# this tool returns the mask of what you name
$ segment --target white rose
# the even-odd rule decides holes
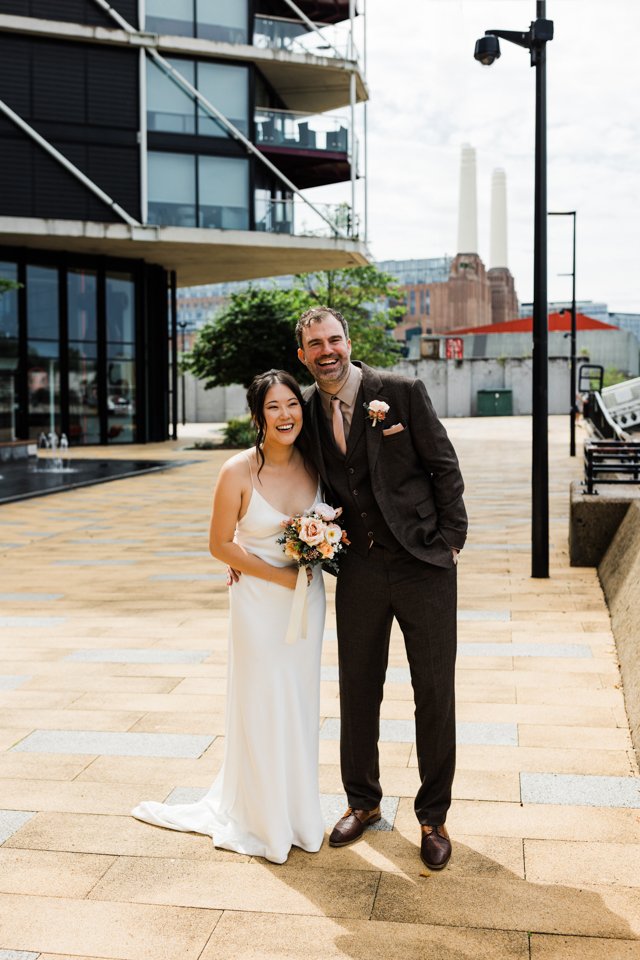
[[[332,522],[336,517],[336,510],[324,502],[321,502],[314,505],[311,512],[314,513],[327,523]]]

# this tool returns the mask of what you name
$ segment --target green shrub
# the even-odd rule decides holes
[[[230,419],[227,424],[224,430],[224,446],[234,448],[247,448],[255,445],[256,431],[252,422],[251,417],[247,415],[242,417]]]

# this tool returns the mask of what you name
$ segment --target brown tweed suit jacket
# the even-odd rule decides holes
[[[466,540],[467,516],[462,496],[464,485],[455,451],[436,414],[423,383],[396,374],[375,370],[364,364],[355,363],[362,368],[363,403],[379,398],[390,405],[385,421],[373,427],[368,421],[365,428],[366,448],[373,494],[387,524],[398,541],[409,553],[421,560],[443,567],[452,566],[451,546],[461,550]],[[323,454],[318,418],[322,413],[316,387],[312,386],[305,393],[306,404],[304,429],[301,439],[303,451],[314,463],[327,490],[331,491],[332,483]],[[386,437],[383,430],[399,423],[405,428]],[[368,420],[366,410],[361,408],[362,416]],[[361,415],[357,409],[353,416]]]

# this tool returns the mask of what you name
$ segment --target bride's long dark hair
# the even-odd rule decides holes
[[[304,410],[304,401],[299,385],[292,375],[283,370],[271,369],[254,377],[247,391],[247,401],[252,418],[257,431],[255,444],[256,454],[259,465],[258,476],[265,462],[262,447],[266,432],[266,421],[264,413],[264,405],[266,394],[271,387],[276,384],[281,384],[290,389]]]

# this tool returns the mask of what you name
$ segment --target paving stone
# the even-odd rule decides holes
[[[114,862],[115,857],[13,849],[2,846],[0,850],[0,893],[80,898],[86,897],[92,888]]]
[[[248,862],[248,857],[214,848],[209,837],[158,828],[138,821],[130,815],[101,815],[59,811],[38,812],[21,830],[5,843],[6,848],[41,850],[121,856],[202,859],[209,861],[230,860],[234,862]],[[141,787],[137,801],[147,798],[149,791]]]
[[[53,565],[57,566],[82,567],[120,567],[132,565],[137,561],[130,559],[103,559],[81,560],[66,560],[61,560],[53,561]]]
[[[3,894],[0,898],[0,926],[4,940],[18,949],[74,956],[109,957],[119,960],[197,960],[220,916],[220,912],[213,910],[186,910],[176,907],[121,903],[107,903],[83,899],[25,897]]]
[[[199,663],[206,659],[209,654],[209,650],[173,650],[153,648],[142,648],[140,649],[101,649],[79,650],[67,656],[65,660],[76,662],[126,663]]]
[[[211,558],[211,554],[208,550],[198,551],[161,550],[154,551],[154,556],[171,557],[184,557],[189,558],[204,557]]]
[[[0,601],[6,602],[29,603],[42,603],[55,601],[62,598],[65,595],[61,593],[43,593],[17,592],[15,593],[0,593]]]
[[[150,575],[147,579],[151,581],[170,582],[193,581],[226,581],[226,574],[213,574],[191,573],[173,573],[171,574],[158,574]]]
[[[640,808],[640,778],[628,777],[565,775],[554,773],[521,773],[520,777],[522,802],[526,803],[545,804],[566,804],[580,806]]]
[[[370,916],[378,881],[378,872],[348,871],[305,871],[269,864],[265,861],[250,863],[190,861],[140,857],[133,859],[121,857],[92,890],[89,898],[106,901],[139,902],[229,910],[247,910],[298,915],[314,915],[364,919]]]
[[[481,609],[475,610],[459,608],[457,612],[457,619],[462,622],[469,621],[510,621],[511,617],[511,610],[487,610]]]
[[[449,926],[462,926],[530,932],[623,938],[640,934],[640,890],[605,890],[601,887],[585,888],[527,883],[506,875],[502,878],[488,877],[480,884],[473,878],[455,877],[445,872],[420,884],[411,879],[389,873],[381,876],[372,918],[398,922],[438,923]]]
[[[40,954],[26,951],[20,951],[0,949],[0,960],[37,960],[41,956]]]
[[[531,960],[640,960],[640,942],[623,939],[572,937],[555,936],[538,934],[533,934],[531,938]]]
[[[0,616],[0,627],[7,628],[51,628],[60,626],[65,623],[67,618],[63,617],[11,616]]]
[[[458,655],[462,657],[498,657],[567,658],[591,658],[593,654],[589,646],[576,644],[492,643],[476,642],[478,643],[458,643]]]
[[[456,727],[458,743],[500,744],[516,746],[518,742],[517,725],[512,723],[468,723],[460,722]],[[406,742],[413,743],[415,739],[415,723],[411,720],[389,720],[381,719],[380,724],[380,740],[388,742]],[[322,725],[320,731],[320,739],[339,740],[340,736],[340,721],[335,718],[327,718]]]
[[[210,736],[197,736],[168,733],[115,733],[80,730],[73,731],[59,730],[38,730],[30,734],[13,747],[13,751],[24,752],[76,754],[85,754],[154,757],[199,757],[215,738]]]
[[[25,812],[13,810],[0,810],[0,844],[4,843],[10,838],[19,830],[34,816],[34,812]]]
[[[327,917],[287,917],[253,912],[247,913],[225,912],[222,917],[203,953],[201,960],[329,960],[370,960],[373,956],[388,960],[424,960],[427,956],[439,960],[460,960],[464,957],[472,957],[476,960],[529,960],[527,935],[478,930],[446,928],[424,924],[392,924],[376,921],[351,920],[347,922]]]
[[[16,689],[26,682],[32,679],[32,677],[27,675],[0,675],[0,691],[7,690],[12,690]]]
[[[119,538],[89,537],[84,538],[70,539],[66,543],[75,544],[116,544],[121,546],[126,545],[142,545],[145,541],[138,539]]]
[[[598,841],[597,850],[594,856],[594,846],[588,842],[526,839],[524,844],[527,878],[533,882],[565,884],[612,884],[629,887],[640,888],[640,843],[623,844]]]

